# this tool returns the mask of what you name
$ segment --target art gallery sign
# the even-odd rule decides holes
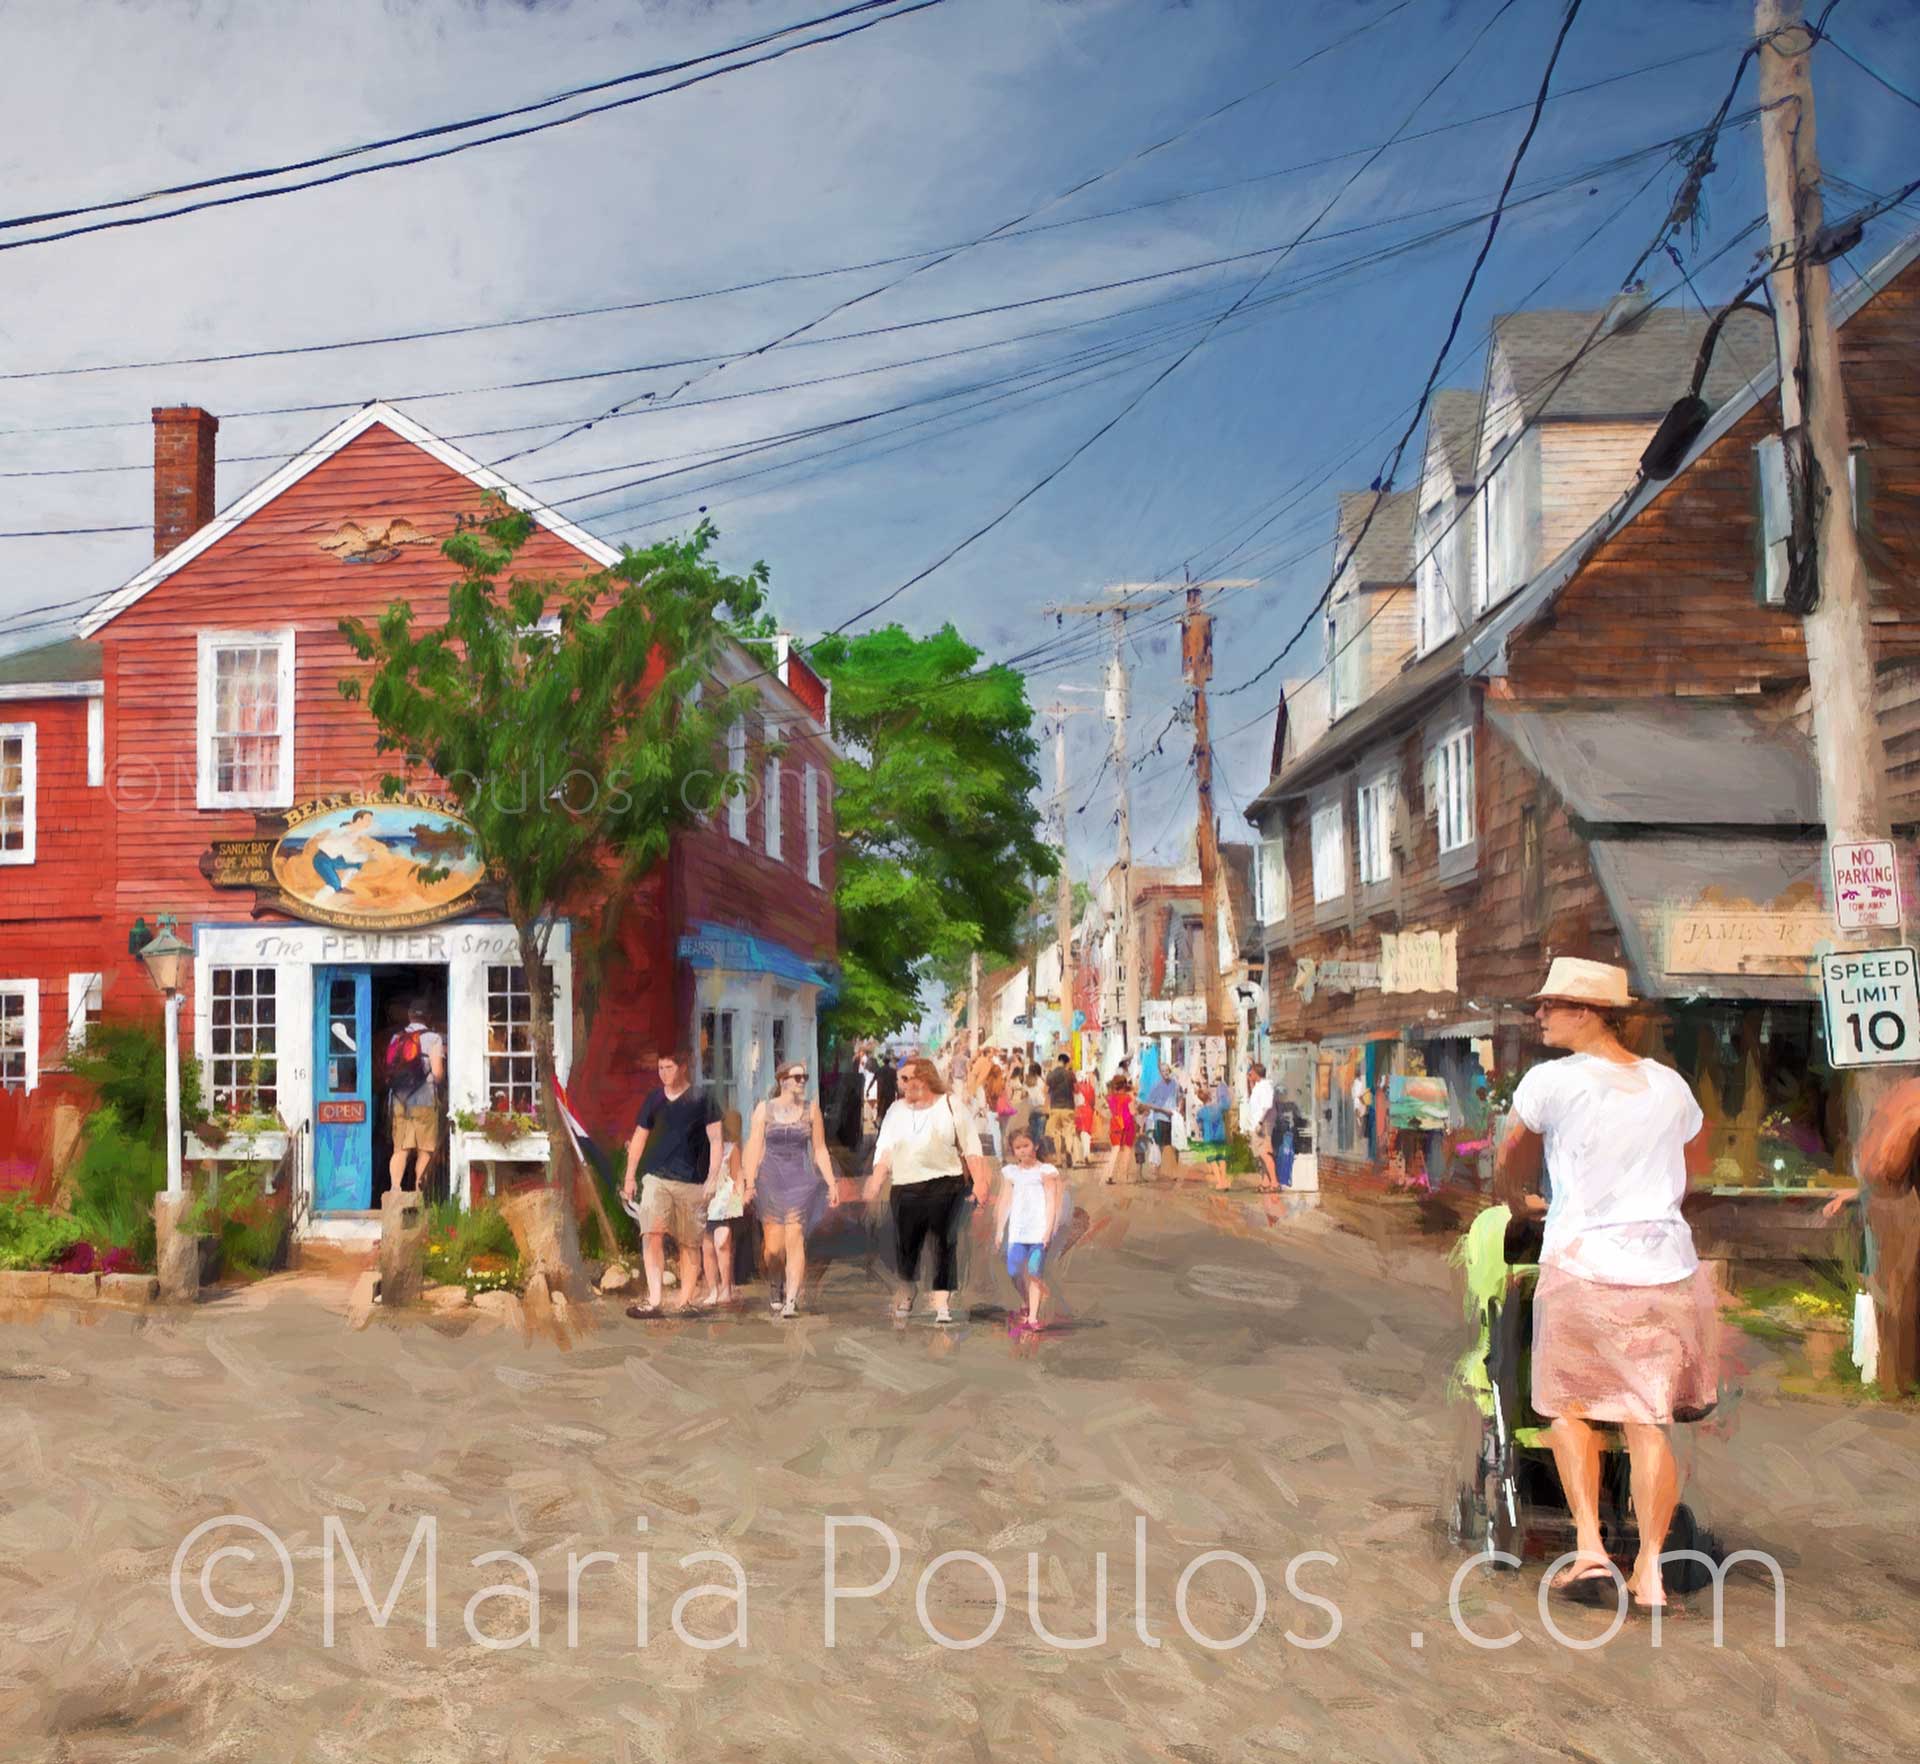
[[[1382,993],[1455,993],[1458,989],[1457,932],[1413,931],[1383,934],[1380,941],[1379,982]]]

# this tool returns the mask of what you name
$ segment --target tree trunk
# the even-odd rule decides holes
[[[518,925],[522,970],[530,1001],[529,1028],[533,1046],[538,1107],[537,1114],[549,1144],[548,1183],[559,1191],[570,1217],[583,1171],[554,1091],[554,1022],[549,965],[543,960],[544,952],[530,924]],[[617,1238],[601,1194],[598,1177],[585,1171],[590,1200],[601,1229],[605,1251],[610,1260],[617,1251]],[[558,1279],[553,1280],[554,1290],[563,1290]]]

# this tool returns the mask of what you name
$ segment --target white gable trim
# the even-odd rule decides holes
[[[81,624],[81,636],[90,638],[161,583],[212,546],[371,427],[380,424],[485,490],[491,490],[604,568],[619,561],[620,552],[527,494],[458,448],[435,435],[387,403],[376,401],[355,412],[275,471],[183,543],[151,563],[109,597]]]

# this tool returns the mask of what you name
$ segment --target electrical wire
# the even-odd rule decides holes
[[[707,81],[760,66],[798,52],[836,42],[946,3],[942,0],[913,0],[900,9],[727,65],[702,71],[649,91],[611,100],[570,114],[377,164],[353,167],[290,184],[214,197],[154,213],[94,221],[52,232],[0,241],[0,251],[11,251],[101,232],[143,226],[213,209],[284,196],[369,175],[440,160],[481,147],[534,135],[684,90]],[[84,214],[122,206],[151,198],[125,198],[72,212]],[[370,149],[351,149],[314,162],[320,165]],[[217,182],[238,181],[271,173],[230,174]],[[869,10],[862,4],[830,17]],[[30,224],[31,216],[5,224],[17,226]],[[449,128],[477,126],[470,123],[443,126]],[[790,27],[777,36],[810,26]],[[641,73],[627,78],[650,77]]]

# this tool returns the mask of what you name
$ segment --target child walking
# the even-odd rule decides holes
[[[723,1118],[720,1162],[709,1181],[706,1223],[702,1244],[703,1276],[706,1288],[705,1306],[730,1306],[735,1302],[734,1275],[733,1225],[744,1214],[745,1190],[741,1167],[741,1118],[737,1110],[727,1110]]]
[[[1010,1133],[1011,1162],[1004,1165],[995,1216],[996,1241],[1005,1243],[1008,1273],[1025,1308],[1025,1315],[1011,1320],[1010,1331],[1015,1335],[1040,1329],[1048,1293],[1044,1278],[1047,1249],[1063,1219],[1065,1184],[1056,1166],[1039,1161],[1035,1136],[1026,1127],[1017,1127]]]

